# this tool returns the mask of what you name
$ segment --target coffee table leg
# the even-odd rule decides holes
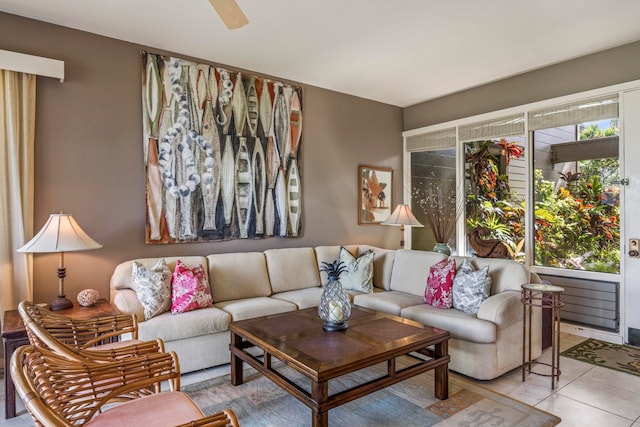
[[[243,363],[242,359],[236,356],[235,351],[242,351],[242,337],[231,332],[231,341],[230,345],[231,349],[231,382],[234,386],[243,384]]]
[[[311,391],[312,399],[315,403],[315,407],[312,410],[312,427],[328,427],[328,410],[321,411],[320,407],[328,398],[328,382],[325,381],[317,383],[312,381],[311,387]]]
[[[444,400],[448,399],[448,363],[443,365],[442,365],[435,368],[435,388],[434,393],[436,398]],[[447,357],[448,353],[448,340],[443,342],[435,345],[435,358]]]

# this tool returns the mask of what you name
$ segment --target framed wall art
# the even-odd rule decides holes
[[[358,175],[359,179],[358,210],[358,223],[362,225],[379,224],[386,220],[391,213],[393,172],[392,168],[360,165]]]
[[[299,87],[233,70],[171,57],[142,52],[143,143],[146,181],[146,243],[178,243],[277,237],[299,237],[302,233],[302,186],[301,181],[302,91]]]

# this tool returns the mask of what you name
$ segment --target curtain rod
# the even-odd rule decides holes
[[[62,83],[64,80],[64,61],[31,55],[8,51],[4,50],[0,50],[0,68],[8,70],[38,75],[47,77],[58,78]]]

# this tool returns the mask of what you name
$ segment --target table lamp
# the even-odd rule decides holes
[[[409,226],[424,227],[415,217],[412,213],[410,207],[405,204],[398,204],[394,211],[392,213],[381,225],[387,225],[400,226],[401,235],[400,248],[403,249],[405,243],[404,238],[404,234],[405,226]]]
[[[83,231],[73,217],[69,214],[51,214],[48,220],[41,230],[31,240],[18,250],[18,252],[29,253],[60,253],[59,264],[57,272],[59,289],[57,298],[50,305],[50,310],[55,311],[73,307],[73,304],[66,296],[64,292],[64,279],[66,275],[66,270],[64,266],[64,252],[91,250],[100,248],[103,246],[96,242]]]

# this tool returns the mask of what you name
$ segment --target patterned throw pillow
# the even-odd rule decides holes
[[[211,306],[213,302],[208,281],[205,275],[203,267],[199,265],[191,270],[187,267],[178,259],[173,275],[172,286],[172,298],[171,311],[173,314],[180,313]]]
[[[373,292],[373,262],[374,254],[373,250],[368,250],[356,258],[344,247],[340,247],[339,256],[339,261],[343,263],[345,267],[345,271],[340,276],[339,280],[344,290],[352,290],[367,293]]]
[[[453,289],[453,307],[470,314],[477,314],[480,305],[490,294],[492,280],[489,274],[489,266],[486,266],[479,270],[475,270],[473,266],[469,261],[465,259],[460,267],[454,280]]]
[[[132,287],[136,292],[138,298],[144,310],[144,320],[148,320],[160,314],[169,310],[171,305],[171,271],[167,266],[165,260],[161,259],[150,269],[141,264],[136,261],[133,262],[132,275]]]
[[[452,297],[451,292],[456,269],[455,259],[444,259],[431,267],[426,286],[424,296],[425,302],[437,308],[452,308]]]

